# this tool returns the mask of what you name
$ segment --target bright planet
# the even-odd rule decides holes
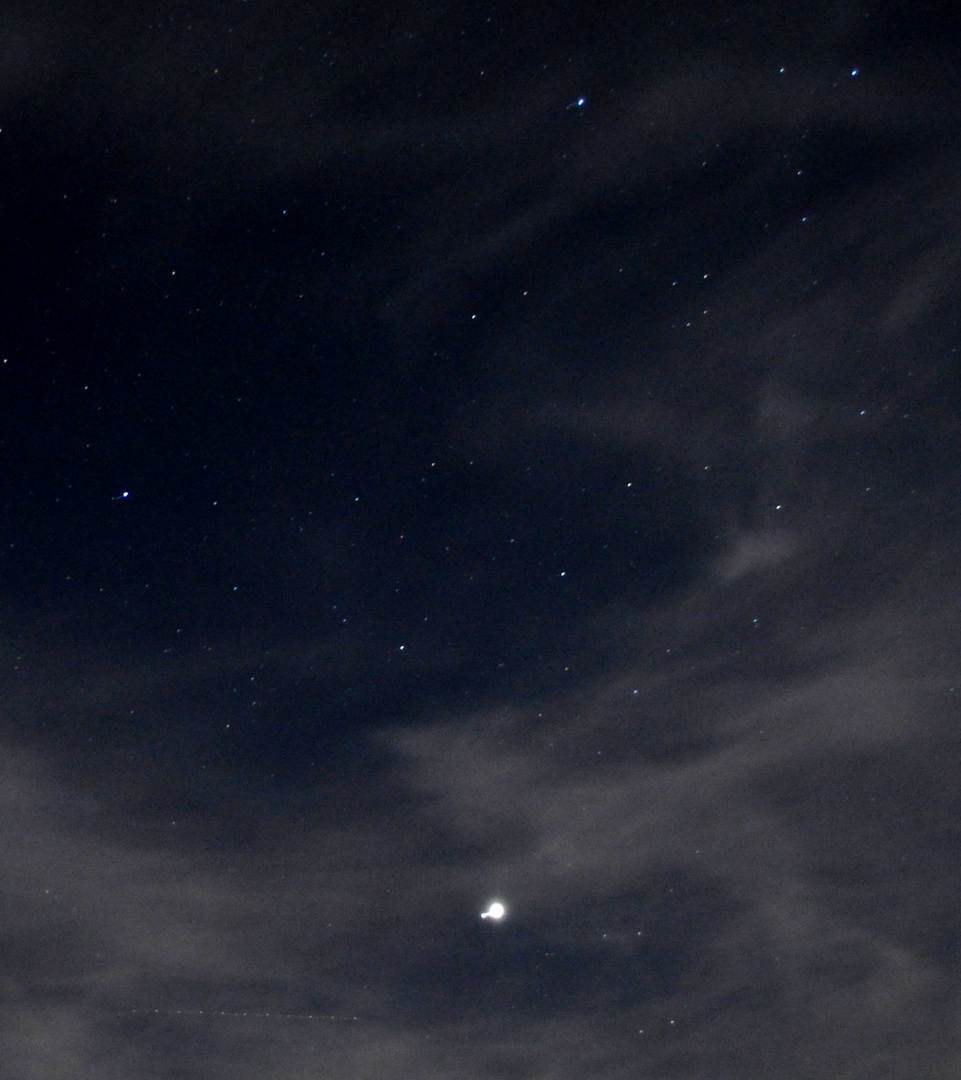
[[[499,920],[504,917],[506,910],[503,904],[499,902],[492,902],[487,911],[481,912],[481,918],[485,919],[489,918],[495,920]]]

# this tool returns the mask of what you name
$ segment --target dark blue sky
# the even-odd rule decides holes
[[[361,7],[202,1],[193,6],[12,5],[0,17],[0,305],[0,719],[2,1036],[10,1077],[387,1077],[936,1078],[958,1073],[957,829],[959,396],[957,30],[948,5],[704,5]],[[479,918],[494,899],[507,906],[502,921]]]

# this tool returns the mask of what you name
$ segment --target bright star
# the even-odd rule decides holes
[[[481,912],[480,916],[483,920],[489,918],[497,921],[503,918],[506,913],[506,910],[503,904],[495,901],[491,903],[487,911]]]

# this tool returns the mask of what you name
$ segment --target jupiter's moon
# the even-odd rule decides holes
[[[480,918],[485,919],[500,920],[505,916],[506,910],[503,904],[495,901],[490,904],[488,910],[480,913]]]

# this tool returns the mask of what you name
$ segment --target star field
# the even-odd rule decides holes
[[[7,257],[0,268],[0,801],[0,928],[8,953],[0,1025],[4,1077],[336,1077],[792,1080],[809,1077],[946,1078],[958,1074],[957,655],[959,353],[955,77],[959,22],[949,5],[584,5],[352,7],[246,0],[106,9],[81,0],[67,13],[41,0],[0,11],[0,206]]]

